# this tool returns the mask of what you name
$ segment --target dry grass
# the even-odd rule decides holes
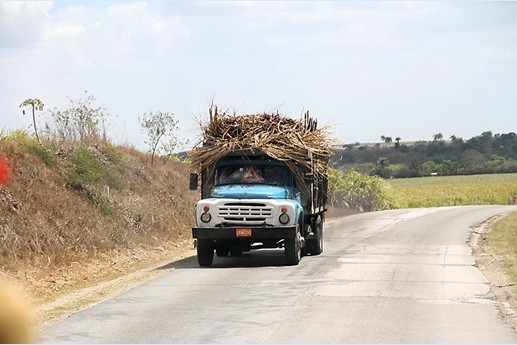
[[[34,151],[30,138],[21,138],[0,139],[0,156],[6,156],[13,168],[11,183],[0,189],[0,271],[28,287],[29,292],[44,301],[52,298],[53,294],[48,292],[53,289],[57,293],[78,285],[91,283],[103,275],[110,276],[140,261],[144,262],[155,251],[159,254],[177,246],[184,246],[191,238],[191,228],[194,219],[192,207],[198,197],[197,193],[188,191],[188,166],[178,161],[162,158],[151,167],[149,156],[131,148],[117,147],[102,142],[87,148],[86,163],[100,162],[104,174],[90,176],[79,168],[89,166],[72,160],[80,145],[46,143],[52,155],[47,157],[47,151]],[[70,180],[73,176],[70,171],[79,172],[80,179]],[[99,165],[93,165],[92,170],[99,171]],[[108,271],[96,270],[96,265]]]
[[[503,259],[503,267],[509,279],[510,284],[512,284],[515,293],[517,293],[517,212],[513,212],[497,221],[493,224],[487,237],[489,248],[497,255]]]

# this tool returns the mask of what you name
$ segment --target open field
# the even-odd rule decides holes
[[[397,200],[397,205],[402,208],[430,207],[445,206],[470,205],[492,205],[517,204],[517,174],[492,174],[490,175],[448,176],[436,176],[420,178],[400,179],[385,180],[392,188],[392,190]]]

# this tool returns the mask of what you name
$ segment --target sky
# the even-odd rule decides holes
[[[298,120],[307,109],[320,125],[331,126],[331,135],[338,143],[381,142],[381,136],[400,137],[402,141],[431,140],[437,132],[448,138],[453,135],[467,139],[487,131],[495,133],[517,132],[517,2],[470,1],[360,1],[87,1],[0,1],[0,133],[24,128],[33,132],[31,115],[23,116],[18,105],[27,98],[39,98],[45,105],[45,110],[37,114],[39,128],[49,119],[49,109],[66,109],[70,99],[83,99],[86,91],[97,99],[94,104],[105,108],[108,114],[107,134],[114,143],[145,150],[147,137],[138,120],[148,112],[170,112],[179,122],[179,138],[191,141],[184,149],[188,149],[200,139],[199,120],[206,120],[209,106],[213,100],[220,108],[241,114],[278,111]]]

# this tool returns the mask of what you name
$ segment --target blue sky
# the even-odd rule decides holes
[[[372,1],[360,2],[338,1],[156,1],[144,2],[122,1],[80,1],[32,2],[0,1],[0,131],[31,127],[31,117],[22,115],[18,106],[25,98],[40,98],[48,108],[66,108],[68,98],[81,98],[85,90],[97,98],[97,105],[105,107],[109,113],[108,134],[115,143],[146,149],[138,118],[151,111],[172,112],[179,121],[181,136],[194,142],[199,133],[196,120],[205,116],[212,98],[222,107],[242,114],[276,110],[298,119],[306,109],[323,124],[333,125],[332,134],[340,143],[379,142],[382,135],[410,140],[431,140],[435,133],[468,138],[489,130],[495,133],[517,132],[517,2],[496,2]],[[48,113],[42,112],[38,121],[43,123]]]

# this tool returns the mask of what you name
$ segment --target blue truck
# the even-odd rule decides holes
[[[304,255],[320,255],[323,250],[323,231],[327,194],[327,175],[314,170],[316,159],[320,166],[327,163],[327,157],[314,154],[310,149],[304,149],[304,157],[300,160],[300,150],[296,151],[297,160],[271,157],[266,147],[261,148],[248,144],[226,153],[201,169],[201,173],[193,172],[190,177],[190,190],[201,190],[201,198],[195,206],[196,226],[192,228],[192,234],[196,241],[197,257],[199,265],[204,267],[213,265],[214,252],[218,257],[239,256],[248,251],[263,248],[284,248],[286,265],[297,265]]]

